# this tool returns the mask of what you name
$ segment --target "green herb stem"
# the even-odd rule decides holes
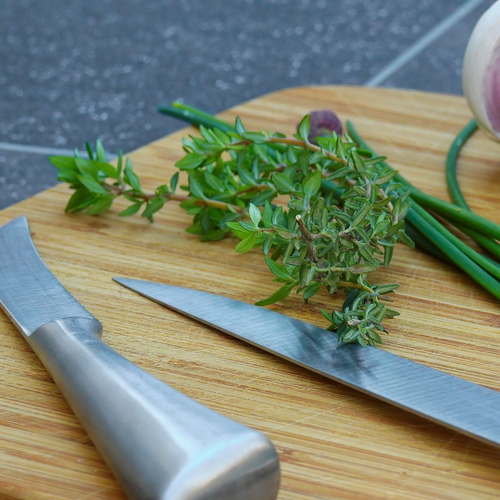
[[[468,227],[454,221],[453,220],[453,225],[458,229],[475,241],[492,255],[498,259],[500,259],[500,246],[495,240],[484,235]]]
[[[425,235],[421,234],[408,217],[406,217],[405,231],[414,243],[418,247],[426,252],[443,261],[448,263],[452,263],[448,257],[436,247],[432,241]]]
[[[500,239],[500,225],[474,213],[467,209],[427,194],[416,188],[402,176],[398,173],[394,178],[395,181],[401,183],[410,193],[412,200],[417,202],[441,215],[446,218],[463,225],[492,238],[496,239]],[[347,121],[347,127],[350,135],[357,143],[365,149],[371,150],[373,155],[377,155],[359,135],[351,122]],[[389,164],[383,162],[380,164],[389,169],[394,170]]]
[[[455,139],[450,147],[446,161],[446,179],[450,196],[453,202],[457,205],[470,210],[470,208],[465,199],[459,185],[457,175],[457,161],[462,148],[465,143],[478,128],[476,120],[471,120],[460,132]],[[455,226],[474,240],[493,255],[500,259],[500,245],[493,240],[470,228],[455,222]]]
[[[455,265],[461,269],[485,289],[498,299],[500,299],[500,283],[493,277],[466,255],[444,235],[440,231],[436,229],[429,223],[412,206],[407,215],[408,219],[412,221],[415,226],[423,235],[429,235],[434,243]]]
[[[220,201],[206,198],[202,200],[196,200],[195,204],[201,206],[205,206],[222,209],[223,210],[230,210],[242,214],[247,212],[239,206]],[[169,192],[161,195],[166,201],[174,201],[182,203],[191,199],[188,195],[181,195]],[[107,183],[103,183],[102,186],[111,193],[116,196],[119,196],[124,194],[126,190],[125,188]],[[134,195],[136,198],[147,202],[158,197],[157,194],[150,194],[142,192],[144,193]]]
[[[457,178],[457,170],[456,166],[458,157],[463,146],[466,142],[477,129],[477,125],[476,120],[471,120],[456,137],[451,146],[447,155],[445,173],[450,197],[455,204],[464,208],[470,209],[459,186]]]
[[[413,203],[412,208],[424,220],[437,231],[438,231],[452,243],[456,247],[485,270],[500,280],[500,267],[492,263],[491,261],[474,250],[450,232],[431,215],[418,205],[414,204]]]
[[[194,125],[202,125],[208,128],[216,128],[226,132],[233,132],[236,130],[233,126],[226,122],[217,118],[210,114],[180,102],[174,102],[171,106],[159,107],[158,111],[163,114],[171,116],[188,122]]]

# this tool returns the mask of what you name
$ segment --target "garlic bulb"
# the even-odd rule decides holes
[[[498,0],[480,18],[473,31],[465,53],[463,68],[462,79],[464,94],[480,128],[496,141],[500,141],[500,0]]]

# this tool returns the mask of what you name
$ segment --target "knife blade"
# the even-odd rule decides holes
[[[500,393],[465,380],[374,347],[363,347],[357,344],[341,344],[334,333],[267,309],[225,297],[191,289],[127,278],[113,278],[118,283],[154,301],[317,373],[437,423],[496,447],[500,447]]]
[[[274,446],[263,434],[219,414],[170,387],[125,359],[100,340],[102,324],[74,298],[55,277],[41,259],[33,243],[26,217],[18,217],[0,228],[0,304],[46,367],[91,439],[123,487],[128,498],[136,500],[276,500],[280,475],[278,457]]]

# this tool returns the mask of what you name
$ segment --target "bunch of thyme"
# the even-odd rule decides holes
[[[405,219],[407,233],[419,248],[446,262],[456,266],[468,275],[496,298],[500,300],[500,225],[473,212],[466,202],[460,189],[456,174],[456,164],[461,150],[467,141],[478,128],[475,120],[471,120],[458,134],[450,146],[446,162],[446,180],[452,203],[429,195],[414,186],[397,172],[392,179],[398,184],[393,187],[400,196],[409,195],[410,206]],[[196,125],[202,124],[230,131],[231,125],[195,108],[180,102],[174,102],[171,106],[158,108],[160,112],[183,120]],[[352,123],[347,121],[347,129],[349,136],[357,145],[357,150],[368,156],[377,157],[375,153],[356,131]],[[448,226],[452,226],[473,240],[486,251],[486,255],[481,254],[450,231]],[[377,165],[388,171],[395,171],[384,159]]]
[[[130,161],[119,155],[116,167],[108,163],[102,144],[98,141],[94,152],[87,144],[88,160],[75,153],[75,157],[54,157],[50,159],[59,172],[59,179],[67,182],[74,191],[66,207],[67,212],[85,211],[94,215],[107,211],[117,197],[123,196],[132,204],[119,215],[125,216],[139,213],[151,220],[167,201],[176,200],[193,218],[193,223],[186,230],[206,241],[219,240],[231,232],[240,239],[235,251],[244,253],[261,246],[268,267],[281,287],[258,305],[268,305],[284,299],[294,290],[307,301],[324,287],[331,295],[344,290],[346,298],[341,311],[323,312],[341,342],[374,345],[382,342],[380,332],[384,332],[383,320],[398,313],[385,305],[398,284],[371,284],[367,276],[382,265],[389,265],[397,241],[414,246],[404,231],[404,218],[410,207],[408,194],[397,194],[396,171],[382,166],[385,157],[367,157],[347,135],[343,138],[334,133],[311,140],[309,114],[300,123],[297,133],[291,139],[279,133],[249,132],[238,118],[233,126],[208,128],[200,124],[200,137],[190,136],[182,141],[186,155],[175,165],[187,175],[188,185],[178,187],[179,172],[152,193],[145,193]]]

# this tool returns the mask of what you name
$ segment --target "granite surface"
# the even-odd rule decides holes
[[[377,81],[376,85],[461,94],[461,66],[466,43],[478,18],[495,1],[491,0],[394,0],[234,0],[230,2],[204,2],[200,0],[166,0],[154,2],[135,0],[82,0],[66,1],[2,0],[0,7],[0,209],[57,183],[55,171],[37,147],[53,148],[64,152],[100,138],[109,152],[130,151],[185,126],[182,122],[156,113],[156,107],[179,99],[214,113],[266,93],[289,87],[320,84],[343,84],[362,85]],[[398,59],[400,64],[386,77],[380,78],[384,70]],[[433,42],[425,41],[434,32]],[[466,14],[454,18],[466,8]]]

